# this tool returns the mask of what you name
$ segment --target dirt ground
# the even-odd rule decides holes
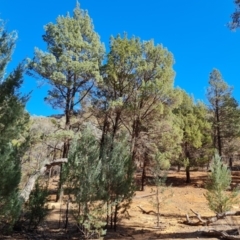
[[[219,238],[211,238],[204,236],[204,232],[214,229],[217,230],[229,230],[235,227],[236,224],[240,225],[240,216],[226,218],[226,219],[218,221],[210,226],[189,226],[182,223],[186,220],[186,214],[187,214],[197,221],[190,209],[192,209],[200,214],[204,217],[214,216],[214,214],[208,207],[207,202],[204,196],[205,191],[204,186],[207,175],[207,171],[195,171],[191,172],[191,184],[185,184],[185,172],[169,171],[167,184],[172,186],[162,193],[162,197],[160,225],[160,229],[156,229],[156,216],[154,214],[143,214],[138,206],[147,211],[151,210],[156,211],[151,198],[146,196],[151,195],[153,187],[146,186],[144,192],[137,191],[130,209],[129,211],[130,219],[122,219],[121,226],[116,233],[109,232],[106,239],[136,239],[140,240],[155,239],[177,239],[181,240],[186,239],[209,239],[213,240]],[[240,182],[240,172],[233,172],[233,178],[232,185],[235,186]],[[232,206],[235,211],[239,210],[240,205]]]
[[[205,192],[204,185],[207,175],[207,171],[191,171],[191,177],[192,181],[190,185],[185,183],[185,171],[178,172],[174,171],[170,171],[168,175],[167,185],[172,186],[166,189],[160,194],[161,198],[160,217],[160,226],[158,229],[156,226],[157,219],[155,214],[156,210],[154,203],[154,196],[148,196],[153,194],[154,186],[147,185],[144,191],[137,191],[130,208],[121,219],[116,232],[109,230],[104,238],[105,240],[122,239],[150,240],[157,239],[176,239],[180,240],[187,239],[204,239],[215,240],[219,238],[210,238],[203,235],[203,233],[212,229],[219,230],[228,230],[235,227],[235,225],[240,225],[240,216],[226,218],[218,221],[210,226],[189,226],[182,223],[186,220],[186,213],[191,217],[195,217],[190,208],[197,212],[203,217],[214,216],[213,212],[209,210],[204,194]],[[50,213],[40,230],[36,233],[21,235],[16,233],[14,236],[2,238],[1,239],[76,239],[80,239],[76,236],[70,235],[63,230],[59,230],[59,225],[62,229],[65,216],[65,205],[62,203],[54,203],[54,195],[49,202]],[[233,171],[233,178],[232,185],[235,186],[240,183],[240,171]],[[51,187],[54,189],[57,184],[57,179],[52,179]],[[240,210],[240,205],[234,205],[232,210]],[[143,214],[140,208],[146,211],[153,211],[148,214]]]

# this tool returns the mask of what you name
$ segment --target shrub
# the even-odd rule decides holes
[[[207,192],[205,196],[208,202],[209,208],[217,214],[222,214],[231,209],[232,205],[238,202],[237,197],[238,193],[237,189],[235,189],[231,192],[227,192],[226,190],[230,187],[231,181],[231,173],[227,166],[222,163],[221,158],[218,154],[215,154],[213,164],[206,184]]]

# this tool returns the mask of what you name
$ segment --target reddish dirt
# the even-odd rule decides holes
[[[215,240],[219,238],[213,238],[205,237],[202,233],[211,229],[220,230],[227,230],[233,228],[236,224],[240,226],[240,216],[233,217],[218,221],[214,224],[210,226],[189,226],[182,223],[186,220],[186,213],[191,217],[195,217],[190,208],[197,212],[203,217],[214,216],[214,214],[208,207],[204,194],[205,192],[204,185],[207,175],[207,171],[195,171],[191,172],[191,184],[185,184],[185,172],[170,171],[168,175],[167,185],[172,185],[162,193],[160,195],[162,201],[160,209],[160,228],[156,228],[156,209],[153,204],[154,200],[150,195],[153,194],[154,186],[146,186],[144,191],[137,191],[134,197],[128,213],[122,216],[116,232],[109,230],[104,239],[108,240],[119,239],[135,239],[139,240],[156,239],[176,239],[180,240],[187,239],[204,239]],[[79,239],[77,235],[73,236],[68,234],[64,231],[58,229],[59,226],[63,227],[66,205],[54,202],[54,194],[49,200],[50,213],[40,230],[38,235],[30,234],[24,236],[16,234],[10,238],[0,238],[1,239]],[[233,173],[233,184],[234,186],[240,183],[240,170]],[[52,179],[51,187],[53,191],[57,185],[57,179]],[[155,211],[148,214],[143,214],[139,207],[147,211]],[[240,210],[240,205],[234,205],[232,210]]]
[[[152,202],[152,197],[146,197],[152,194],[153,186],[146,186],[144,191],[137,191],[130,209],[128,211],[130,216],[129,219],[123,218],[117,231],[118,233],[108,232],[106,239],[136,239],[140,240],[153,239],[177,239],[181,240],[186,239],[205,239],[205,238],[213,240],[219,238],[211,238],[203,236],[203,232],[213,229],[218,230],[228,230],[240,224],[240,217],[233,217],[218,221],[214,224],[210,226],[189,226],[182,223],[186,220],[186,213],[188,215],[197,221],[190,209],[192,209],[200,214],[204,217],[214,216],[214,214],[208,207],[207,202],[204,196],[205,191],[204,186],[207,176],[207,171],[195,171],[191,172],[191,184],[185,184],[185,172],[169,171],[167,184],[172,186],[166,190],[161,194],[163,202],[162,202],[160,211],[161,215],[160,222],[161,222],[159,230],[156,227],[156,216],[153,214],[143,214],[138,207],[139,206],[146,211],[157,211]],[[240,183],[240,172],[233,172],[233,185]],[[240,205],[233,206],[233,210],[239,210]]]

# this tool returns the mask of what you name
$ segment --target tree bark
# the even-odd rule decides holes
[[[20,194],[20,198],[24,201],[22,202],[27,202],[32,191],[35,185],[36,180],[40,177],[38,176],[44,175],[46,171],[47,170],[51,169],[52,166],[59,165],[67,162],[67,158],[60,158],[62,159],[57,159],[53,161],[50,164],[49,162],[45,163],[44,164],[40,169],[41,170],[37,171],[30,176],[25,186],[22,190]]]
[[[197,226],[202,225],[207,226],[217,221],[226,217],[227,216],[238,216],[240,215],[240,211],[230,211],[220,214],[215,215],[217,216],[211,217],[210,217],[203,219],[200,214],[191,209],[190,209],[194,214],[197,218],[198,220],[197,222],[192,221],[189,217],[187,213],[186,216],[186,221],[182,222],[185,224],[192,226]]]
[[[216,123],[217,127],[216,125],[217,137],[217,146],[219,153],[220,156],[222,156],[222,147],[221,136],[220,123],[219,108],[219,104],[217,98],[216,100],[216,108],[215,112],[216,118]]]
[[[191,183],[190,172],[190,166],[187,166],[186,169],[186,183]]]

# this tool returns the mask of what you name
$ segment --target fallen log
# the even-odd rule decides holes
[[[157,213],[156,212],[152,210],[148,211],[146,211],[142,208],[139,206],[137,206],[141,211],[143,214],[152,214],[157,215]]]
[[[32,191],[35,185],[36,180],[41,176],[45,174],[47,170],[49,170],[52,166],[59,165],[63,163],[65,163],[69,160],[66,158],[60,158],[62,159],[57,159],[51,162],[49,162],[49,160],[43,162],[42,167],[37,171],[36,171],[32,174],[31,175],[28,180],[21,192],[20,194],[20,198],[23,202],[27,202]]]
[[[200,214],[191,209],[190,209],[194,214],[197,217],[198,221],[196,222],[192,221],[189,217],[187,213],[186,216],[186,221],[183,222],[184,224],[192,226],[196,226],[201,225],[206,226],[210,225],[210,224],[215,222],[226,217],[227,216],[236,216],[240,215],[240,211],[229,211],[221,214],[217,214],[216,216],[203,219]]]
[[[54,166],[59,165],[61,165],[63,163],[67,163],[68,161],[68,159],[66,158],[60,158],[62,159],[57,159],[47,163],[44,165],[48,168],[46,169],[49,169]]]
[[[222,231],[212,230],[205,232],[206,231],[202,232],[202,234],[203,236],[212,237],[222,238],[228,240],[240,240],[240,235],[238,235],[238,229],[231,229],[233,230],[229,230],[234,234],[232,235],[233,234],[229,234],[225,231]]]

